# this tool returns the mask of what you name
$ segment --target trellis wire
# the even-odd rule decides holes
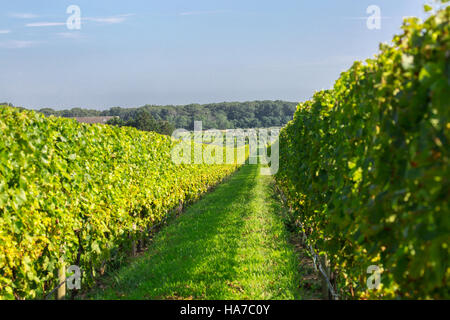
[[[163,225],[164,224],[171,218],[178,215],[182,209],[183,207],[181,202],[180,204],[177,208],[172,209],[170,213],[164,216],[164,218],[158,223],[151,226],[146,232],[150,235],[153,230]],[[68,278],[66,278],[54,288],[47,294],[44,296],[44,300],[48,300],[61,286],[65,284]]]
[[[316,269],[321,273],[327,284],[328,290],[331,295],[333,300],[339,300],[339,296],[336,292],[329,278],[327,273],[321,263],[320,258],[315,251],[312,245],[309,243],[308,238],[304,230],[303,224],[299,221],[296,221],[296,226],[301,228],[302,235],[305,240],[305,243],[307,243],[308,248],[313,259],[314,265]],[[284,203],[290,212],[293,210],[287,205],[287,200],[282,190],[277,187],[278,192],[279,192]]]

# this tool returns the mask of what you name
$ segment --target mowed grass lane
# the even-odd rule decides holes
[[[243,167],[226,182],[217,187],[214,191],[187,209],[182,215],[160,231],[155,237],[147,252],[128,265],[107,276],[103,282],[103,289],[97,288],[89,297],[96,299],[301,299],[299,284],[299,262],[293,246],[288,242],[289,236],[279,216],[280,205],[273,196],[272,177],[259,175],[259,166],[248,165]]]

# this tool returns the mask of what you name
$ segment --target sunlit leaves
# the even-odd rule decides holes
[[[171,150],[174,144],[170,137],[139,131],[133,128],[122,128],[100,125],[84,125],[72,120],[52,117],[47,118],[34,112],[0,106],[0,298],[39,298],[56,284],[55,273],[62,259],[68,264],[78,264],[84,271],[84,287],[92,283],[92,277],[104,263],[110,260],[115,261],[125,254],[132,240],[145,235],[154,224],[160,222],[169,212],[182,203],[193,201],[236,169],[236,165],[175,165],[171,160]],[[80,261],[76,261],[80,252]]]
[[[292,121],[280,133],[280,169],[277,175],[278,184],[282,188],[313,243],[321,250],[327,253],[336,272],[338,288],[342,297],[365,298],[448,298],[450,219],[448,200],[450,192],[449,148],[450,130],[450,7],[446,7],[423,23],[413,18],[407,19],[403,27],[404,33],[394,38],[393,45],[380,45],[380,54],[364,63],[356,63],[337,80],[333,89],[316,93],[313,99],[299,105]],[[382,276],[383,290],[369,291],[365,285],[366,268],[375,262],[385,270]]]

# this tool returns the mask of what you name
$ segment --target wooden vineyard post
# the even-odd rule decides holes
[[[132,255],[133,257],[136,256],[136,240],[134,238],[135,235],[134,235],[136,228],[136,224],[133,224],[132,229],[133,227],[133,233],[132,237],[133,235],[132,246]]]
[[[179,202],[179,204],[176,210],[177,211],[177,215],[181,214],[183,210],[183,203],[181,199]]]
[[[322,293],[323,299],[329,300],[330,299],[330,295],[328,285],[328,281],[326,277],[322,274],[321,273],[322,285]],[[328,262],[327,256],[325,253],[321,258],[320,264],[321,264],[324,270],[323,270],[326,274],[329,280],[330,275],[329,260]]]
[[[60,285],[56,292],[56,299],[59,300],[63,300],[65,299],[66,291],[66,282],[65,284],[66,276],[66,269],[65,264],[63,260],[61,260],[62,264],[58,271],[58,285],[62,283],[62,285]]]

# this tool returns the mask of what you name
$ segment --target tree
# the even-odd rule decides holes
[[[122,119],[121,118],[116,116],[116,117],[113,118],[107,121],[106,124],[110,125],[117,126],[121,127],[126,125],[126,122]]]
[[[175,131],[175,126],[169,122],[167,121],[159,121],[159,127],[157,132],[161,134],[170,135]]]
[[[250,128],[259,127],[284,126],[287,122],[291,120],[296,109],[297,103],[281,101],[254,101],[252,102],[227,102],[207,104],[202,105],[198,104],[193,104],[178,106],[169,105],[163,106],[151,105],[147,105],[137,108],[129,108],[113,107],[108,110],[102,111],[75,108],[68,110],[56,111],[48,108],[39,110],[46,115],[51,115],[67,117],[84,116],[114,116],[118,117],[126,123],[124,124],[117,124],[136,127],[142,130],[151,131],[163,130],[165,133],[168,125],[162,125],[159,121],[166,121],[177,127],[192,130],[194,126],[194,121],[203,121],[203,129],[213,129]]]
[[[151,131],[156,132],[160,134],[171,135],[175,129],[173,125],[167,121],[161,120],[155,120],[153,116],[147,111],[142,109],[135,112],[132,116],[130,120],[126,121],[120,117],[116,117],[108,121],[107,124],[121,127],[126,126],[133,127],[139,130],[146,131]]]

